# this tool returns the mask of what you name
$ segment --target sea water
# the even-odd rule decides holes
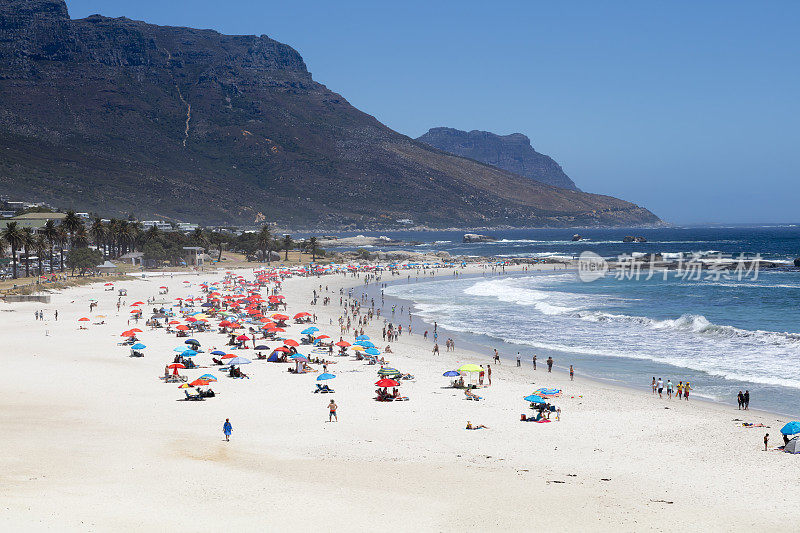
[[[411,301],[416,320],[439,323],[439,327],[487,350],[497,347],[509,363],[520,353],[523,363],[529,366],[534,352],[541,363],[551,355],[559,368],[575,367],[577,373],[640,387],[649,387],[652,377],[692,383],[692,395],[734,404],[738,391],[750,390],[751,406],[792,415],[800,414],[800,272],[791,267],[726,279],[711,275],[692,280],[673,272],[631,279],[609,275],[590,283],[582,282],[574,271],[558,270],[540,273],[494,275],[490,268],[483,276],[455,279],[443,272],[434,279],[413,277],[386,287],[386,294]],[[759,253],[774,260],[788,260],[799,254],[800,234],[794,227],[719,229],[684,230],[682,246],[676,246],[681,237],[662,229],[665,238],[648,243],[652,253],[706,251]],[[555,241],[536,243],[536,253],[563,253],[564,248],[598,251],[607,256],[628,248],[616,242],[578,245]],[[521,243],[487,244],[504,253]],[[416,333],[428,326],[414,323]]]

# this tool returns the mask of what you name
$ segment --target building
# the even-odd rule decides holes
[[[192,266],[203,266],[205,258],[205,253],[204,248],[200,247],[191,247],[183,247],[184,252],[185,250],[185,255],[184,259],[187,265]]]
[[[172,231],[173,229],[172,224],[162,220],[151,220],[147,221],[141,221],[142,228],[146,230],[152,227],[156,227],[158,230],[167,231]]]
[[[199,226],[198,224],[182,222],[176,224],[177,230],[183,232],[191,232],[198,228]]]
[[[42,228],[48,220],[53,220],[56,224],[60,224],[67,215],[64,213],[53,213],[45,212],[41,213],[36,212],[32,213],[28,213],[8,219],[4,219],[0,224],[1,225],[7,225],[8,222],[16,222],[20,228],[29,227],[35,230]]]

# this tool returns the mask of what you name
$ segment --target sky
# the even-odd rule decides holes
[[[800,1],[570,1],[378,1],[160,0],[66,0],[72,19],[96,13],[111,17],[124,16],[157,24],[209,28],[228,34],[265,34],[298,50],[315,79],[401,134],[417,137],[436,126],[528,135],[535,149],[554,158],[582,190],[616,196],[648,208],[663,219],[676,224],[719,223],[800,223],[800,30]]]

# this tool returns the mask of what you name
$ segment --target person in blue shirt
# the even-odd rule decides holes
[[[226,441],[229,441],[229,438],[232,432],[232,426],[229,420],[229,419],[226,418],[226,420],[223,426],[223,431],[225,435]]]

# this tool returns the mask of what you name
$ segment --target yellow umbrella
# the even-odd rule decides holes
[[[480,372],[483,370],[480,366],[473,364],[466,364],[461,366],[461,367],[457,369],[460,372]]]
[[[366,349],[365,347],[358,345],[355,345],[351,346],[351,349],[358,351],[362,351]]]

